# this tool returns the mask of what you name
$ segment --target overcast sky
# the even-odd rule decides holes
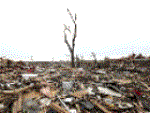
[[[63,32],[64,28],[63,23],[71,27],[72,34],[68,34],[68,39],[71,43],[74,27],[74,25],[66,9],[69,8],[73,16],[77,13],[77,34],[75,50],[75,54],[81,56],[83,55],[85,59],[91,59],[91,52],[95,52],[97,55],[97,59],[102,59],[106,56],[113,58],[118,58],[122,56],[127,56],[133,52],[137,54],[141,53],[148,56],[150,55],[150,1],[148,0],[92,0],[52,0],[13,0],[0,0],[0,55],[5,56],[14,60],[30,60],[32,55],[34,61],[51,61],[53,57],[55,61],[56,60],[68,60],[71,58],[67,57],[70,54],[68,48],[64,42]]]

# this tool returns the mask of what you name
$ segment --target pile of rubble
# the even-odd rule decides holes
[[[150,91],[149,84],[140,81],[138,77],[141,77],[136,73],[132,73],[128,72],[118,73],[115,71],[101,70],[97,69],[89,71],[85,70],[81,68],[43,68],[38,67],[32,72],[27,69],[18,71],[14,70],[9,72],[0,74],[0,81],[1,79],[0,86],[0,112],[5,113],[39,113],[83,113],[81,112],[90,113],[99,113],[103,112],[108,113],[112,113],[116,112],[121,113],[150,112]]]

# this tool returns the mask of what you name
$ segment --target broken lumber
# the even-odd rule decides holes
[[[0,90],[0,93],[5,94],[17,94],[18,93],[26,90],[33,87],[34,86],[29,85],[31,86],[26,86],[26,87],[12,90]]]
[[[23,103],[22,98],[22,94],[20,92],[20,96],[18,100],[14,102],[13,107],[12,111],[13,109],[13,113],[17,113],[22,110],[22,101]]]
[[[71,95],[78,98],[81,98],[87,94],[88,94],[87,90],[82,90],[80,91],[75,92],[72,94]]]
[[[54,96],[60,91],[58,90],[50,90],[50,88],[48,87],[44,88],[43,87],[40,91],[40,92],[50,98],[56,97]]]
[[[70,113],[55,103],[51,103],[50,106],[51,108],[61,113]]]
[[[100,109],[104,112],[107,113],[111,113],[111,112],[107,110],[107,108],[103,106],[99,103],[96,101],[92,99],[90,99],[90,102]]]

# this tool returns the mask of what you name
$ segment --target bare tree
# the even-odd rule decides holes
[[[75,67],[74,56],[75,40],[77,36],[77,23],[76,25],[77,16],[75,13],[75,19],[73,19],[73,17],[69,9],[67,9],[68,12],[75,26],[73,35],[72,44],[72,48],[67,39],[67,35],[65,31],[67,30],[71,33],[70,27],[65,25],[64,23],[64,41],[67,45],[71,55],[71,64],[73,69]]]
[[[94,68],[98,67],[97,66],[97,62],[96,53],[95,52],[91,52],[92,55],[94,59]]]
[[[91,52],[92,55],[95,61],[97,61],[96,54],[95,52]]]

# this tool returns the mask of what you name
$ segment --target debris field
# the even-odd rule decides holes
[[[141,73],[133,71],[128,70],[118,71],[118,69],[114,69],[110,68],[106,69],[101,69],[97,68],[89,70],[86,70],[82,68],[76,68],[58,67],[60,68],[52,67],[43,67],[37,66],[34,68],[27,67],[21,68],[19,67],[15,69],[7,68],[1,68],[0,81],[1,79],[0,86],[0,112],[3,113],[146,113],[150,112],[150,91],[149,82],[144,82],[141,77]]]

